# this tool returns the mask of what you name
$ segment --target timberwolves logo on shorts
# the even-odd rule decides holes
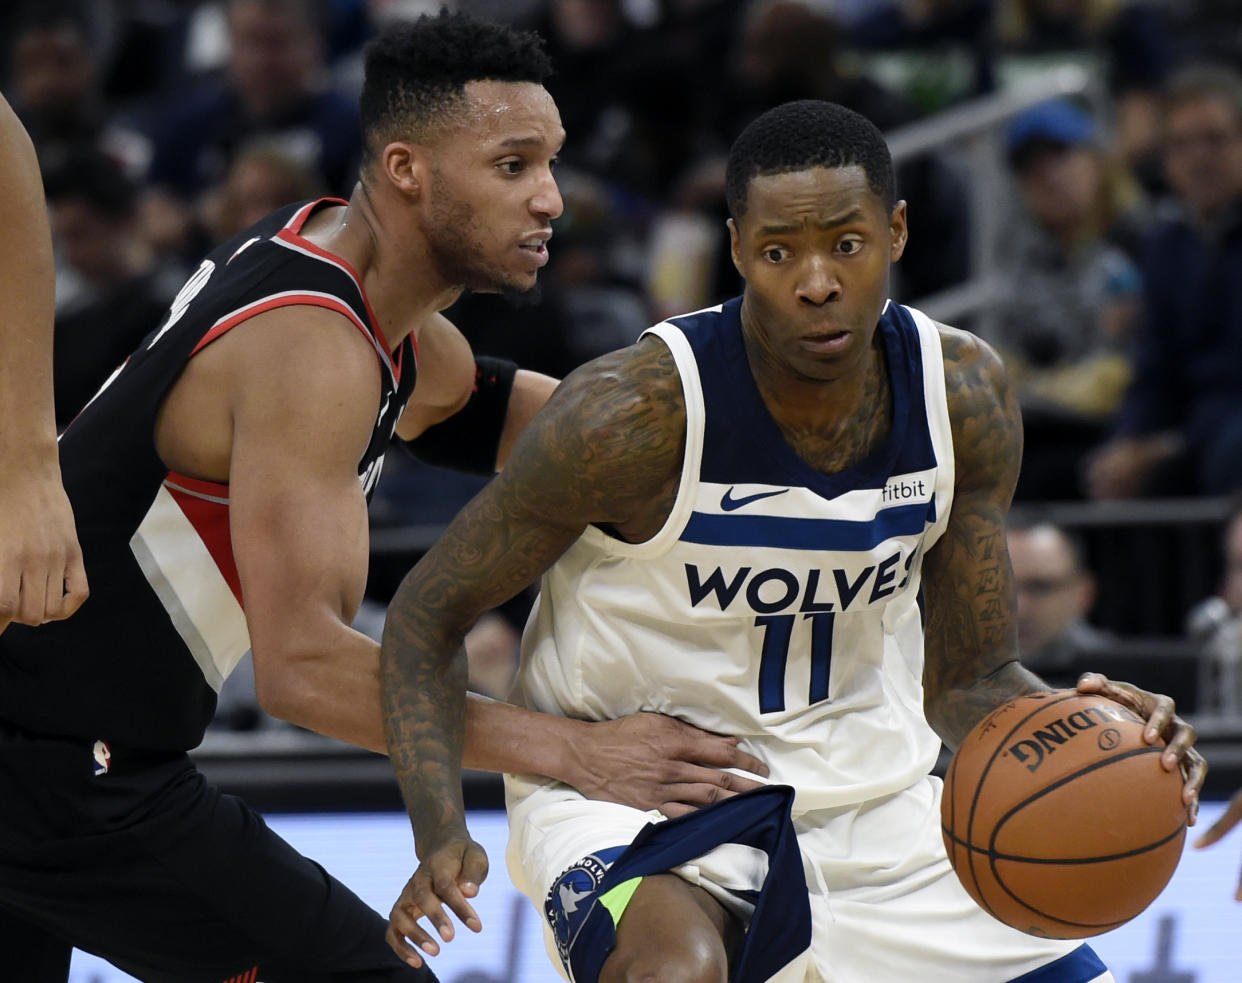
[[[95,740],[93,748],[93,773],[96,777],[107,773],[110,768],[111,751],[109,746],[104,740]]]
[[[569,954],[582,923],[595,901],[594,894],[611,863],[625,850],[626,846],[616,846],[589,855],[563,872],[550,888],[544,903],[545,915],[556,939],[558,952],[563,963],[569,967]]]

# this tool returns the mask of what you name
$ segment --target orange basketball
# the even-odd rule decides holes
[[[1103,697],[1062,690],[1019,698],[996,709],[971,731],[953,758],[947,772],[942,803],[942,831],[949,858],[962,884],[980,906],[1004,923],[1032,935],[1063,939],[1093,936],[1119,926],[1142,912],[1164,888],[1180,860],[1188,815],[1181,799],[1183,781],[1179,771],[1168,772],[1159,764],[1164,745],[1150,746],[1143,741],[1144,722],[1129,710]]]

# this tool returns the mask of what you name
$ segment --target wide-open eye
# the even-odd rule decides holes
[[[765,248],[761,251],[761,255],[771,263],[779,263],[788,258],[789,252],[782,246],[770,246]]]
[[[837,250],[844,255],[852,255],[860,251],[863,244],[861,239],[857,237],[845,237],[840,240],[837,245]]]

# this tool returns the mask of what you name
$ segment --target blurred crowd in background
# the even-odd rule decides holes
[[[460,0],[445,5],[533,28],[544,37],[557,69],[549,84],[569,133],[558,174],[565,200],[538,295],[520,307],[493,295],[467,295],[448,312],[477,349],[556,376],[632,340],[653,320],[720,302],[740,291],[725,232],[724,161],[730,143],[751,117],[790,98],[822,98],[857,109],[889,134],[975,106],[1070,65],[1086,73],[1086,90],[1035,104],[1002,118],[991,137],[1004,192],[981,198],[977,161],[949,142],[898,162],[898,192],[909,201],[910,244],[894,275],[893,298],[914,305],[978,284],[977,257],[989,256],[993,281],[984,317],[966,307],[956,323],[979,331],[1001,351],[1023,406],[1028,444],[1016,502],[1028,511],[1046,503],[1198,498],[1224,501],[1242,489],[1242,0]],[[12,0],[0,6],[0,85],[33,138],[42,165],[57,256],[56,409],[62,428],[162,314],[180,284],[208,250],[282,204],[325,194],[347,197],[357,177],[362,49],[387,22],[438,10],[444,3],[401,0]],[[1114,633],[1090,624],[1099,556],[1055,525],[1029,522],[1015,528],[1020,607],[1057,609],[1046,632],[1024,627],[1024,646],[1051,670],[1078,664],[1052,642],[1100,652],[1116,644]],[[373,529],[396,531],[442,525],[480,484],[393,453],[372,506]],[[512,675],[523,599],[481,623],[470,650],[474,688],[502,696]],[[1221,520],[1204,582],[1223,579],[1211,645],[1242,611],[1242,525]],[[363,627],[377,632],[385,602],[417,548],[375,560]],[[974,242],[980,209],[995,212],[996,242]],[[1167,576],[1165,556],[1132,577]]]

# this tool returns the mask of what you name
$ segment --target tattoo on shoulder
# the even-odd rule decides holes
[[[974,335],[955,329],[942,329],[941,336],[944,355],[946,389],[959,475],[958,481],[976,479],[981,485],[1001,482],[1011,497],[1020,464],[1022,449],[1021,417],[1016,398],[1003,365],[995,350]]]
[[[657,339],[645,339],[632,347],[604,356],[571,373],[513,450],[509,492],[526,507],[543,514],[582,517],[585,521],[637,527],[632,534],[640,536],[663,504],[665,515],[675,496],[684,452],[686,415],[684,397],[674,359],[666,346]]]

